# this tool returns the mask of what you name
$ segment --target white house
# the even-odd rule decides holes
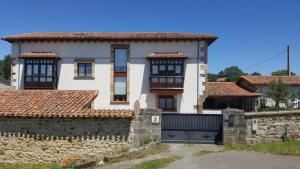
[[[207,79],[207,47],[217,39],[216,35],[206,34],[180,33],[29,33],[4,37],[2,39],[12,44],[12,56],[13,60],[12,71],[12,87],[18,90],[23,89],[91,90],[95,90],[99,91],[99,95],[94,101],[92,106],[96,109],[133,109],[136,101],[139,101],[141,108],[154,107],[170,112],[193,113],[197,112],[197,104],[200,111],[201,110],[203,101],[203,92],[205,88]]]
[[[269,98],[268,91],[269,91],[268,86],[271,82],[276,81],[280,81],[285,84],[289,85],[290,91],[290,98],[288,102],[290,108],[296,109],[300,109],[300,99],[299,101],[300,93],[300,77],[298,76],[252,76],[248,75],[246,76],[241,76],[237,83],[244,88],[250,91],[260,93],[262,94],[262,99],[263,97],[265,101],[264,106],[270,107],[274,107],[275,106],[275,102],[273,99]],[[285,103],[281,103],[279,107],[286,107]]]

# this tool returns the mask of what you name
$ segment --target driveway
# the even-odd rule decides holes
[[[217,152],[223,150],[216,145],[203,145],[196,144],[192,145],[180,144],[170,144],[170,151],[165,153],[158,154],[150,156],[141,159],[137,159],[121,162],[104,168],[107,169],[127,169],[136,164],[149,160],[173,156],[183,156],[183,158],[170,164],[166,169],[300,169],[300,157],[292,156],[288,156],[274,155],[266,153],[246,152],[237,152],[233,151],[227,152]],[[193,154],[199,151],[214,151],[217,153],[213,153],[201,156],[196,156]]]

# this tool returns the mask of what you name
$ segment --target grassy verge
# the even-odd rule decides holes
[[[152,147],[143,151],[132,153],[125,154],[121,156],[116,158],[110,159],[107,161],[104,162],[109,165],[110,164],[122,161],[134,159],[139,158],[143,158],[147,156],[159,153],[166,152],[170,149],[169,148],[167,145],[163,144],[159,144]]]
[[[293,155],[300,156],[300,141],[290,141],[286,142],[268,143],[261,144],[247,145],[224,145],[226,151],[227,150],[246,151],[265,152],[274,154],[287,155]]]
[[[203,156],[211,153],[215,153],[215,151],[200,151],[193,154],[195,156]]]
[[[172,157],[156,159],[143,162],[140,164],[134,166],[129,169],[157,169],[165,167],[171,163],[182,158],[183,157],[177,156],[172,156]]]

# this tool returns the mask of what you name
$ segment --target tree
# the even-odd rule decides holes
[[[237,80],[241,77],[239,76],[246,75],[239,67],[235,66],[230,66],[232,67],[225,68],[224,71],[224,76],[225,74],[226,81],[230,81],[232,82]]]
[[[262,75],[258,72],[254,72],[250,75],[260,76]]]
[[[5,55],[2,66],[2,75],[4,79],[10,80],[11,72],[11,56],[9,55]]]
[[[208,80],[209,82],[213,82],[217,81],[218,75],[213,73],[208,73]]]
[[[224,78],[225,76],[225,75],[224,71],[220,71],[218,74],[218,78]]]
[[[282,102],[287,103],[288,97],[290,94],[290,89],[289,85],[282,83],[282,81],[278,80],[280,81],[272,81],[268,86],[268,96],[274,100],[275,102],[275,109],[279,110],[279,103]]]
[[[288,74],[287,70],[286,70],[280,69],[282,70],[278,70],[271,73],[272,76],[288,76]],[[293,76],[297,75],[293,72],[291,72],[291,75]]]

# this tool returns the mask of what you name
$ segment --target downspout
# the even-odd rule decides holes
[[[199,95],[199,66],[200,52],[199,53],[200,47],[199,48],[200,42],[200,41],[198,38],[197,49],[197,98],[196,96],[197,102],[197,108],[196,106],[197,110],[197,114],[199,114],[199,97],[198,99]]]

